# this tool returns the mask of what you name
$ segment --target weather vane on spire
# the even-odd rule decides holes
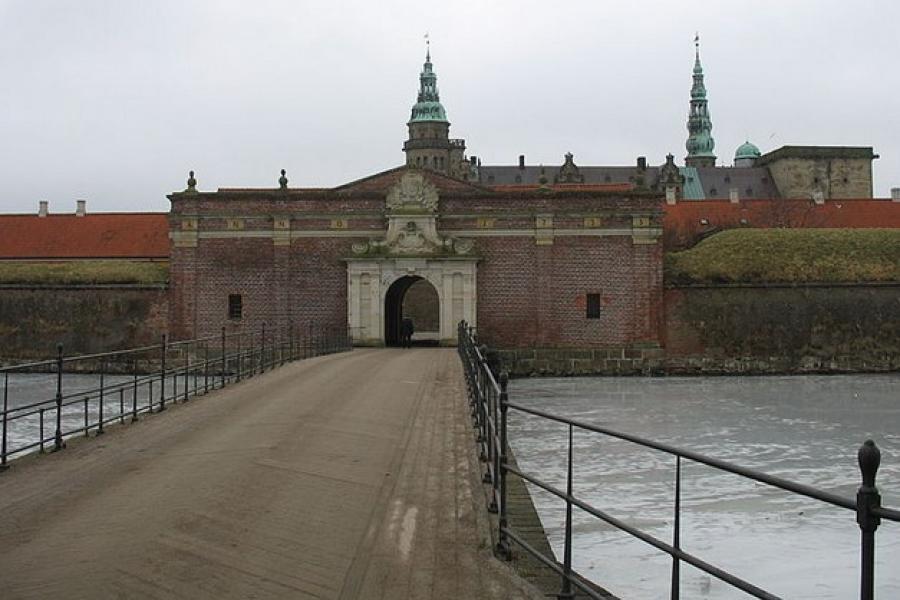
[[[430,61],[430,43],[429,34],[427,31],[424,36],[424,38],[426,42],[426,59]]]

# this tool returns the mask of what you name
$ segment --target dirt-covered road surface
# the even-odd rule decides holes
[[[535,598],[542,597],[492,557],[459,360],[452,349],[372,349],[300,361],[146,418],[137,424],[115,427],[96,439],[69,442],[68,449],[51,455],[22,458],[0,477],[0,599],[25,598],[257,598],[404,599]]]

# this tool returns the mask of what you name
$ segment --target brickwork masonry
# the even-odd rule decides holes
[[[872,285],[863,284],[788,286],[705,286],[667,289],[665,295],[665,316],[660,345],[646,344],[604,348],[509,348],[497,343],[500,349],[488,352],[515,376],[644,375],[728,375],[893,372],[900,370],[900,283]],[[490,348],[492,340],[485,336]]]

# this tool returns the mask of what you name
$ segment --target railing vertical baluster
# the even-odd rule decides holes
[[[90,397],[86,395],[83,401],[83,412],[84,432],[84,436],[87,437],[89,436],[89,405]]]
[[[7,460],[8,408],[8,372],[4,372],[3,401],[2,437],[0,441],[0,471],[8,469]]]
[[[208,393],[209,389],[209,345],[208,341],[204,341],[204,394]]]
[[[63,367],[63,344],[57,343],[57,380],[56,407],[56,428],[54,438],[54,447],[53,451],[59,451],[65,447],[65,443],[62,434],[62,389]]]
[[[189,391],[188,393],[190,374],[190,349],[189,344],[184,351],[185,355],[184,377],[183,396],[183,402],[187,402],[189,397]]]
[[[133,361],[133,385],[132,408],[132,412],[131,423],[138,421],[138,382],[137,359],[136,357]]]
[[[172,403],[177,403],[179,395],[178,386],[178,368],[173,364],[172,374],[171,378],[172,384],[172,392],[171,399]]]
[[[565,530],[564,553],[562,584],[562,588],[557,597],[561,600],[567,600],[574,599],[574,595],[571,581],[572,573],[571,562],[572,564],[572,504],[571,500],[573,493],[573,427],[571,423],[568,426],[568,450],[566,496],[566,507]]]
[[[857,522],[861,531],[861,588],[860,596],[861,600],[873,600],[874,594],[875,532],[880,524],[880,517],[872,514],[872,509],[880,507],[881,503],[880,494],[875,484],[875,479],[880,463],[880,451],[872,440],[866,440],[858,452],[858,461],[862,477],[862,483],[858,490],[857,497]]]
[[[167,338],[167,334],[163,333],[161,337],[161,361],[160,384],[160,404],[159,411],[161,412],[165,410],[165,393],[166,371]],[[151,413],[152,411],[152,398],[151,400]]]
[[[40,444],[40,448],[39,452],[44,454],[45,450],[45,431],[44,420],[45,408],[39,408],[39,428]]]
[[[500,437],[499,460],[499,473],[498,540],[495,551],[498,557],[504,560],[511,560],[511,551],[506,530],[508,525],[507,500],[507,440],[508,396],[507,390],[508,382],[508,373],[504,371],[500,375]]]
[[[119,394],[120,416],[120,424],[124,424],[124,383],[123,386],[119,388]]]
[[[673,547],[680,550],[680,528],[681,484],[681,456],[676,454],[675,489],[673,537]],[[671,600],[678,600],[680,597],[680,561],[677,556],[673,556],[672,572],[671,577],[671,591],[670,596]]]
[[[154,386],[154,381],[151,377],[149,380],[148,404],[148,414],[153,412],[153,408]]]
[[[243,366],[242,341],[243,333],[237,333],[237,374],[236,381],[241,381],[242,376]]]
[[[266,368],[266,359],[265,352],[266,348],[265,344],[266,338],[266,325],[264,321],[262,324],[261,336],[260,353],[260,358],[259,373],[265,372]]]
[[[102,435],[104,432],[104,395],[105,373],[107,365],[105,359],[101,361],[100,384],[98,403],[98,427],[95,435]]]
[[[221,364],[220,383],[220,387],[225,387],[225,376],[227,366],[226,351],[226,328],[223,326],[221,330]]]

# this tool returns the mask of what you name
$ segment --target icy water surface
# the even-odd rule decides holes
[[[42,430],[47,449],[51,446],[56,424],[55,398],[57,383],[57,374],[46,373],[30,374],[14,373],[0,376],[0,404],[4,395],[10,414],[7,424],[7,447],[10,454],[16,455],[39,450]],[[104,420],[129,421],[134,411],[146,412],[152,397],[154,403],[159,403],[159,375],[151,376],[140,376],[136,386],[133,377],[122,375],[105,375],[104,380],[104,399],[103,412]],[[66,437],[81,435],[86,421],[94,429],[100,413],[99,375],[65,373],[63,377],[62,390],[64,397],[61,424]],[[184,389],[185,377],[169,375],[166,380],[166,392],[167,398]],[[188,377],[188,386],[204,387],[203,375],[196,378]]]
[[[885,507],[900,508],[900,375],[698,378],[584,378],[515,380],[510,387],[510,399],[551,412],[678,446],[853,498],[860,481],[855,455],[862,441],[872,437],[883,452],[877,482]],[[859,597],[859,530],[853,513],[684,460],[682,470],[682,548],[781,597],[826,600]],[[575,495],[669,543],[672,539],[675,458],[603,436],[575,430]],[[573,541],[576,569],[626,600],[653,600],[669,597],[671,558],[652,547],[576,510]],[[567,430],[561,425],[510,411],[510,439],[520,467],[564,488]],[[885,599],[900,598],[900,525],[885,521],[876,533],[876,596]],[[750,597],[692,567],[681,564],[682,598],[727,599]],[[562,556],[564,505],[556,498],[532,487],[532,495],[558,557]]]

